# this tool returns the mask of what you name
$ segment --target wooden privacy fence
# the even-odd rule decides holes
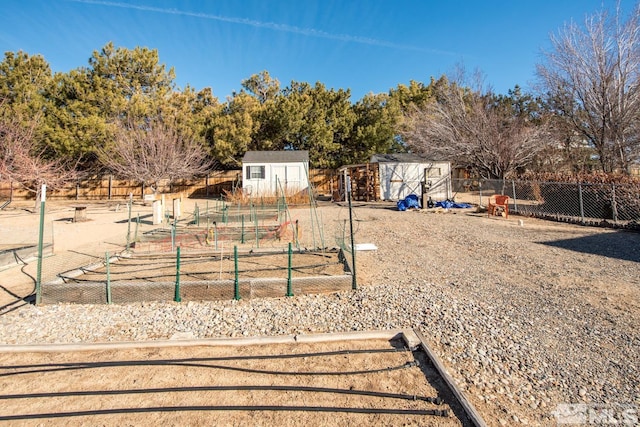
[[[142,199],[145,194],[151,194],[153,190],[136,181],[118,179],[112,176],[105,176],[85,179],[70,183],[63,187],[47,190],[47,199],[99,200],[126,199],[131,193],[135,199]],[[160,181],[157,191],[163,193],[172,193],[183,192],[189,197],[218,197],[242,188],[242,171],[238,170],[213,171],[205,176],[169,182],[169,180]],[[328,169],[314,169],[309,171],[309,179],[315,191],[316,195],[331,194],[332,188],[336,186],[335,171]],[[0,180],[0,204],[5,200],[17,200],[34,199],[36,195],[18,184]]]

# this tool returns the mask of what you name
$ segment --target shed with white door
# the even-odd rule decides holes
[[[285,150],[283,151],[247,151],[243,158],[243,175],[242,184],[244,193],[251,196],[274,196],[282,193],[292,195],[309,189],[308,173],[309,167],[309,151],[295,150]]]
[[[401,200],[412,194],[420,196],[424,195],[426,201],[428,196],[434,201],[440,201],[451,199],[452,195],[451,182],[451,166],[449,162],[428,160],[414,154],[406,153],[399,153],[395,154],[377,154],[372,156],[370,162],[378,165],[380,195],[380,199],[394,201]]]

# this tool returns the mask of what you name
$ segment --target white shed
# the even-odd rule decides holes
[[[377,163],[379,169],[380,199],[395,201],[405,199],[409,194],[414,194],[420,197],[424,193],[425,201],[428,196],[434,201],[442,201],[452,198],[451,177],[451,166],[449,162],[442,162],[430,161],[413,154],[403,153],[395,154],[376,154],[371,157],[371,163]]]
[[[243,158],[243,193],[253,196],[273,196],[282,192],[286,194],[294,194],[308,189],[309,185],[308,177],[309,159],[308,151],[301,151],[288,150],[284,151],[247,151]]]

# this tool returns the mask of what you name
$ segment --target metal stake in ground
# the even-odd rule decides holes
[[[106,279],[106,294],[107,304],[111,304],[112,302],[111,286],[110,273],[110,256],[108,250],[105,254]]]
[[[131,225],[132,205],[133,195],[131,192],[130,194],[128,206],[128,220],[127,227],[126,246],[126,250],[129,251],[130,247],[131,239],[130,241],[131,229]]]
[[[353,223],[352,213],[351,192],[351,181],[349,178],[349,182],[348,189],[349,187],[348,196],[349,217],[350,229],[350,238],[352,258],[352,289],[357,289],[356,266],[356,250],[354,242]]]
[[[40,215],[39,230],[38,253],[37,271],[36,290],[36,305],[41,302],[41,274],[42,268],[43,246],[44,220],[45,212],[46,190],[46,184],[43,184],[41,188],[41,200]]]
[[[180,246],[177,247],[176,260],[176,279],[175,284],[174,301],[177,302],[181,302],[180,289]]]
[[[288,260],[287,281],[287,291],[286,296],[293,296],[292,287],[292,244],[290,241],[288,244]]]
[[[236,300],[240,300],[239,283],[238,257],[238,255],[237,246],[234,246],[234,268],[235,272],[234,285],[234,299]]]

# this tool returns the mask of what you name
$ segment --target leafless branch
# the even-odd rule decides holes
[[[583,27],[573,23],[567,24],[559,33],[551,37],[552,49],[545,54],[545,63],[538,65],[537,72],[544,89],[549,95],[558,115],[562,117],[587,141],[596,149],[603,171],[610,172],[617,168],[627,171],[630,163],[640,157],[640,135],[636,124],[640,118],[640,3],[634,9],[626,22],[622,22],[620,8],[611,16],[606,10],[586,18]]]
[[[494,99],[489,93],[484,95],[453,83],[442,89],[436,96],[437,101],[433,101],[421,109],[416,109],[406,117],[407,129],[404,136],[412,150],[435,160],[450,160],[461,166],[472,168],[482,176],[489,178],[503,178],[512,174],[519,168],[527,166],[544,146],[549,136],[546,125],[540,122],[534,126],[527,122],[526,118],[515,115],[510,115],[493,103]]]
[[[144,125],[136,125],[124,123],[118,123],[113,146],[99,152],[99,157],[102,163],[115,174],[123,178],[132,179],[147,184],[156,190],[158,181],[165,179],[173,180],[177,179],[190,178],[196,175],[206,173],[212,166],[203,147],[193,140],[184,138],[174,129],[160,122],[149,122]]]
[[[17,118],[0,117],[0,177],[17,183],[33,193],[37,193],[43,183],[52,188],[60,187],[75,178],[75,169],[61,159],[49,159],[45,149],[38,145],[36,135],[37,121],[33,120],[27,125],[21,124]]]

